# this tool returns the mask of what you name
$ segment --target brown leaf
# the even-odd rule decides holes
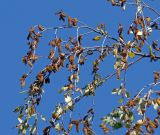
[[[158,127],[158,125],[152,121],[150,120],[149,119],[148,123],[151,127],[156,128]]]
[[[62,39],[58,38],[60,39],[56,38],[54,39],[53,40],[49,42],[49,45],[53,46],[51,47],[60,46],[60,44],[62,41]]]
[[[105,134],[109,132],[109,128],[107,128],[105,124],[101,124],[100,126],[104,132],[104,134]]]
[[[79,131],[79,121],[78,120],[74,120],[70,122],[72,123],[70,124],[74,124],[76,127],[77,134]]]
[[[33,62],[38,59],[38,55],[34,54],[29,58],[32,60],[33,60]]]
[[[71,26],[72,26],[72,19],[69,15],[68,17],[68,25]]]
[[[27,64],[27,59],[25,55],[23,58],[22,56],[22,62],[25,64]]]
[[[36,33],[34,31],[34,27],[31,27],[29,30],[29,34],[28,34],[27,39],[28,41],[31,37],[32,39],[32,33]]]
[[[78,41],[80,45],[83,38],[83,35],[79,35],[78,37]]]
[[[53,59],[55,54],[53,50],[51,49],[50,48],[50,53],[48,57],[48,59]]]
[[[38,24],[38,27],[39,31],[43,31],[44,29],[44,27],[42,25]]]
[[[121,71],[118,67],[117,72],[117,79],[120,80],[120,77]]]
[[[84,59],[80,59],[79,62],[80,65],[83,65],[84,63]]]
[[[31,67],[33,67],[33,65],[31,61],[27,61],[27,64]]]
[[[61,59],[65,59],[65,54],[63,53],[59,53],[59,55]]]
[[[55,14],[59,16],[59,20],[65,21],[66,15],[63,11],[62,9],[61,11],[60,11],[56,13]]]
[[[160,78],[160,73],[158,72],[154,72],[154,83],[156,84]]]
[[[78,19],[77,18],[73,18],[72,21],[72,25],[75,26],[77,25]]]
[[[25,75],[22,75],[21,79],[20,77],[21,87],[23,87],[25,86],[25,80],[28,75],[27,74],[23,74]]]
[[[132,99],[130,100],[129,100],[127,104],[128,104],[129,107],[134,107],[136,105],[134,100]]]
[[[69,84],[68,87],[69,90],[71,90],[75,87],[74,86],[73,84]]]
[[[47,127],[43,129],[43,135],[49,135],[50,133],[51,126],[47,126]]]
[[[84,127],[83,130],[84,135],[88,135],[88,131],[86,127]]]
[[[72,122],[71,124],[70,122],[68,130],[70,130],[68,131],[72,130],[73,126]]]
[[[71,54],[68,58],[69,61],[72,65],[74,62],[74,56],[72,55]]]
[[[28,107],[28,112],[29,116],[32,116],[35,112],[35,107],[32,105],[29,109]]]
[[[41,71],[40,73],[37,73],[39,74],[35,77],[41,82],[44,82],[44,77]]]
[[[160,106],[160,97],[156,99],[157,104]]]
[[[68,44],[66,44],[65,47],[69,52],[70,50],[70,45]]]

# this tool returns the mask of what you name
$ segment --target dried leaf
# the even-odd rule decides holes
[[[31,67],[33,67],[33,65],[31,61],[27,61],[27,64]]]
[[[70,46],[71,45],[67,44],[66,43],[65,48],[70,51]]]
[[[72,19],[69,15],[68,17],[68,25],[71,26],[72,26]]]
[[[154,72],[154,83],[156,84],[160,78],[160,73],[158,72]]]
[[[59,16],[59,20],[65,21],[66,15],[63,11],[62,9],[61,11],[60,11],[56,13],[55,14]]]
[[[72,65],[74,61],[74,56],[72,55],[71,54],[68,58],[69,61]]]
[[[156,128],[158,127],[158,125],[152,121],[150,120],[147,122],[149,123],[151,127]]]
[[[44,29],[44,27],[42,25],[38,24],[38,27],[39,31],[43,31]]]
[[[106,124],[101,124],[100,126],[104,132],[104,134],[108,133],[109,132],[109,128],[106,127]]]
[[[40,82],[44,82],[44,74],[43,76],[42,72],[39,72],[37,76],[36,77]]]
[[[25,80],[28,75],[26,74],[22,75],[22,77],[20,79],[21,87],[24,87],[25,85]]]
[[[156,99],[157,104],[160,106],[160,97]]]
[[[120,76],[121,70],[119,69],[117,69],[117,79],[120,80]]]
[[[84,127],[83,130],[84,135],[88,135],[88,131],[86,127]]]
[[[55,54],[53,50],[51,49],[50,48],[50,53],[48,57],[49,59],[53,59]]]
[[[79,133],[79,121],[77,120],[73,120],[72,119],[71,124],[74,124],[76,127],[76,132]]]
[[[27,62],[27,59],[25,55],[23,58],[22,56],[22,61],[26,66]]]

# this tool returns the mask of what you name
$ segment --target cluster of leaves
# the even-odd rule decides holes
[[[63,133],[65,134],[63,135],[68,135],[72,129],[74,125],[76,128],[76,132],[79,133],[80,124],[81,125],[83,125],[83,131],[84,135],[91,135],[93,134],[92,127],[91,127],[94,116],[94,111],[92,107],[91,109],[89,109],[86,115],[83,115],[85,116],[81,119],[75,120],[70,120],[70,122],[68,127],[66,130],[63,124],[57,123],[56,125],[51,121],[50,120],[51,126],[46,127],[43,131],[43,134],[48,135],[50,131],[50,128],[53,127],[58,131],[58,133],[64,132]],[[54,116],[53,116],[55,120],[55,115],[56,114],[53,114]],[[61,111],[63,111],[62,109]]]
[[[28,130],[33,135],[38,132],[38,122],[39,116],[44,122],[47,119],[37,111],[37,108],[40,104],[44,90],[43,89],[44,85],[50,83],[51,75],[55,73],[60,72],[61,68],[67,68],[70,73],[67,84],[61,87],[59,93],[64,95],[64,100],[57,105],[53,111],[47,127],[43,129],[43,135],[49,135],[52,128],[60,134],[69,135],[74,125],[78,134],[81,125],[83,125],[83,131],[84,135],[91,135],[95,134],[92,128],[92,122],[95,114],[93,108],[90,109],[84,117],[72,120],[71,117],[68,127],[62,118],[67,112],[74,112],[74,107],[85,97],[94,96],[96,95],[95,90],[108,80],[116,75],[118,80],[123,82],[119,88],[112,89],[112,94],[121,95],[119,101],[121,105],[113,110],[112,112],[102,118],[102,122],[100,126],[105,133],[109,133],[111,128],[115,130],[123,127],[127,128],[126,134],[130,135],[145,133],[151,134],[159,127],[160,111],[160,104],[159,91],[155,91],[152,87],[160,84],[160,72],[158,71],[154,72],[154,83],[149,84],[143,88],[132,98],[127,90],[125,83],[126,83],[126,76],[121,80],[121,72],[127,73],[129,67],[144,58],[149,58],[150,60],[155,62],[160,60],[160,48],[157,41],[153,41],[151,46],[148,42],[149,37],[152,33],[153,30],[159,30],[157,19],[153,20],[149,17],[144,17],[142,9],[147,8],[156,13],[160,18],[160,14],[152,8],[139,0],[136,0],[135,3],[130,3],[137,6],[137,10],[135,14],[135,18],[128,29],[128,35],[133,35],[131,40],[127,41],[124,36],[123,24],[119,24],[117,32],[118,38],[111,36],[107,31],[104,24],[99,24],[95,29],[83,23],[76,18],[69,16],[62,10],[56,13],[60,21],[64,21],[64,25],[59,27],[47,28],[39,24],[30,28],[27,38],[28,42],[29,50],[23,58],[22,56],[22,62],[30,67],[30,71],[22,75],[20,79],[21,87],[25,87],[27,77],[32,73],[33,66],[40,56],[37,54],[36,50],[39,46],[40,39],[45,31],[55,30],[55,34],[53,39],[48,44],[51,48],[47,57],[49,64],[39,71],[34,80],[30,85],[28,89],[24,104],[15,108],[14,112],[18,114],[18,119],[19,123],[15,126],[18,130],[19,134],[26,134]],[[84,87],[78,85],[80,78],[80,66],[84,66],[89,56],[95,56],[95,53],[98,53],[98,57],[93,61],[92,70],[93,80],[85,85]],[[109,55],[115,57],[114,68],[115,72],[103,78],[99,73],[100,62],[104,62],[106,57]],[[98,46],[86,47],[83,44],[83,38],[91,32],[96,34],[96,36],[92,38],[92,41],[98,43],[102,40],[102,44]],[[64,29],[76,29],[77,32],[75,37],[71,36],[67,37],[67,41],[59,37],[57,32]],[[125,0],[109,0],[113,6],[122,7],[125,11],[125,7],[130,4]],[[154,120],[152,120],[146,116],[147,109],[152,106],[157,112]],[[79,29],[86,29],[91,31],[79,34]],[[109,45],[105,43],[106,39],[112,40],[114,42]],[[152,88],[145,93],[142,92],[148,87]],[[135,116],[140,116],[142,119],[137,120]],[[146,52],[145,45],[148,48]]]
[[[128,135],[133,134],[140,134],[145,133],[144,129],[145,131],[146,129],[146,134],[153,134],[155,129],[157,129],[159,125],[160,112],[159,114],[160,108],[159,109],[160,102],[159,93],[155,92],[153,92],[155,91],[150,89],[147,93],[140,97],[139,94],[141,93],[139,93],[133,98],[128,100],[124,106],[124,104],[120,106],[113,110],[113,112],[109,113],[109,114],[102,118],[102,125],[106,125],[110,126],[114,129],[117,129],[123,127],[127,128],[128,130],[126,134]],[[147,109],[151,108],[152,106],[156,112],[157,110],[157,115],[154,119],[154,121],[153,121],[148,117],[145,116],[147,111]],[[142,119],[136,120],[135,118],[137,114],[138,111],[138,115],[142,116]],[[159,97],[154,98],[156,99],[151,99],[151,94],[155,94]],[[152,83],[151,85],[153,85]],[[146,88],[145,86],[144,88]]]

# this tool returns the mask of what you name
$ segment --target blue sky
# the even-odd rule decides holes
[[[17,122],[16,115],[12,111],[14,107],[23,103],[23,99],[26,95],[20,95],[19,93],[21,89],[19,83],[19,79],[22,74],[28,71],[28,68],[24,66],[21,62],[21,57],[26,54],[27,49],[27,45],[26,38],[28,29],[32,26],[37,24],[41,24],[47,27],[55,26],[59,26],[62,24],[54,14],[58,10],[62,9],[70,15],[76,17],[80,20],[93,27],[94,27],[101,23],[105,23],[108,31],[111,35],[115,35],[117,32],[116,28],[117,28],[119,23],[121,23],[125,26],[129,26],[130,22],[129,18],[134,18],[133,13],[134,9],[130,10],[128,6],[125,13],[119,8],[118,10],[117,8],[113,9],[110,4],[105,1],[107,0],[83,0],[79,1],[71,0],[67,1],[59,0],[48,0],[44,1],[40,0],[11,0],[13,1],[6,0],[2,0],[0,7],[0,18],[1,16],[0,24],[1,30],[0,35],[1,43],[1,54],[0,52],[1,62],[0,70],[1,78],[1,89],[0,100],[1,98],[0,107],[1,107],[0,116],[1,123],[0,130],[2,134],[9,135],[16,135],[17,131],[14,127]],[[138,63],[130,69],[127,75],[128,78],[127,83],[127,87],[130,91],[134,93],[140,89],[145,85],[153,81],[153,76],[152,78],[153,71],[159,70],[159,61],[156,63],[151,63],[146,59],[142,62]],[[99,118],[112,110],[118,104],[117,100],[118,98],[114,96],[111,96],[111,91],[113,87],[118,87],[119,83],[117,80],[112,79],[105,84],[97,91],[95,99],[95,108],[98,118],[95,119],[95,131],[98,135],[102,133],[98,126]],[[50,85],[45,86],[46,91],[44,94],[42,104],[39,108],[48,119],[55,106],[61,98],[62,100],[62,96],[58,95],[58,89],[68,80],[61,78],[67,74],[65,70],[55,76]],[[88,105],[91,105],[92,99],[90,98],[79,105],[77,109],[77,113],[81,116],[89,109]],[[107,60],[104,64],[102,71],[104,73],[112,71],[108,68],[112,60],[106,59]],[[91,75],[91,63],[89,63],[87,68],[82,68],[82,72],[85,74]],[[43,44],[41,50],[38,51],[45,54],[44,48],[46,48],[48,41],[48,37],[44,37],[47,41],[43,40]],[[160,11],[159,6],[160,2],[155,0],[151,5]],[[41,60],[35,64],[37,64],[35,68],[41,68],[45,66],[40,63],[44,60]],[[85,76],[80,83],[84,83],[89,81]],[[113,134],[121,135],[117,131]],[[146,0],[149,4],[152,1]],[[150,14],[150,12],[146,11],[146,14]],[[157,39],[156,35],[152,38]],[[123,130],[121,134],[124,134]],[[95,58],[91,58],[92,60]]]

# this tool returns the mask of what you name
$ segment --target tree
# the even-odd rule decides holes
[[[24,101],[24,104],[15,108],[14,110],[18,115],[18,119],[19,123],[16,126],[20,134],[25,134],[29,132],[31,134],[37,134],[38,130],[38,120],[41,119],[46,122],[46,118],[37,110],[40,105],[44,91],[45,84],[49,84],[53,78],[51,75],[61,72],[62,69],[67,69],[69,73],[68,82],[64,85],[61,88],[58,92],[63,95],[64,99],[56,106],[50,116],[48,124],[43,130],[43,135],[49,135],[52,129],[56,131],[59,134],[63,134],[65,135],[72,134],[75,126],[77,134],[82,130],[85,135],[92,135],[96,134],[92,128],[94,119],[97,115],[94,109],[94,102],[83,116],[75,118],[72,118],[72,114],[79,103],[84,101],[84,98],[95,97],[96,95],[96,90],[99,90],[104,83],[110,79],[115,78],[120,82],[120,86],[111,90],[113,95],[118,95],[120,105],[117,105],[113,111],[102,117],[102,122],[99,124],[104,134],[110,133],[117,129],[124,128],[126,129],[126,135],[149,134],[153,134],[159,126],[160,112],[160,91],[156,89],[160,83],[159,81],[160,77],[160,71],[153,71],[153,82],[150,83],[144,86],[137,92],[131,93],[127,88],[127,78],[126,76],[130,67],[134,67],[135,64],[145,59],[149,59],[152,64],[158,63],[160,59],[160,48],[157,40],[158,36],[156,32],[160,30],[158,19],[160,18],[160,13],[145,2],[141,0],[136,0],[131,2],[126,0],[106,0],[114,7],[121,8],[126,12],[125,8],[131,5],[131,8],[135,8],[135,16],[126,32],[122,23],[119,24],[116,30],[118,35],[112,35],[108,32],[105,24],[101,23],[95,28],[92,27],[69,15],[62,10],[54,13],[63,24],[62,26],[46,28],[40,24],[34,26],[30,28],[27,38],[29,49],[26,54],[22,59],[22,62],[30,67],[30,71],[22,75],[20,79],[22,89],[25,85],[26,79],[33,74],[33,68],[36,62],[41,58],[48,59],[49,64],[39,71],[34,81],[29,86],[28,90],[23,90],[21,93],[27,92],[27,96]],[[49,31],[54,31],[54,36],[49,42],[50,50],[47,57],[37,53],[38,47],[39,49],[41,38]],[[81,67],[88,67],[87,61],[90,61],[91,56],[93,57],[91,73],[92,80],[84,85],[86,86],[79,85],[79,81],[85,77],[83,73],[81,73]],[[101,73],[101,65],[105,62],[107,57],[115,64],[112,67],[114,72],[107,75]],[[65,32],[65,34],[60,35],[59,32],[67,30],[68,34],[70,30],[76,30],[76,35],[73,31],[68,37]],[[144,16],[144,10],[148,10],[155,14],[151,16]],[[85,38],[87,37],[87,43],[92,44],[92,46],[84,46]],[[154,116],[147,115],[148,112],[154,112]],[[90,33],[94,34],[94,37],[88,36]],[[109,43],[105,41],[109,39]],[[84,33],[80,32],[81,29]]]

